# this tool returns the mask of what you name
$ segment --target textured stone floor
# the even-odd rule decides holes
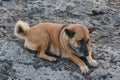
[[[120,78],[119,73],[120,75],[120,11],[119,0],[117,0],[109,2],[106,0],[52,0],[0,0],[0,80],[119,80]],[[94,55],[93,56],[97,61],[99,64],[97,68],[90,67],[89,64],[86,63],[90,69],[91,70],[89,74],[82,74],[78,66],[77,67],[74,63],[67,59],[62,59],[58,57],[57,56],[58,60],[55,62],[51,62],[39,59],[36,56],[36,52],[26,50],[23,46],[24,42],[24,41],[19,39],[13,35],[13,30],[15,23],[19,20],[23,20],[29,23],[31,27],[36,24],[40,22],[46,22],[67,23],[65,24],[74,23],[79,23],[85,26],[90,27],[96,27],[100,28],[91,34],[90,33],[92,43],[92,47]]]

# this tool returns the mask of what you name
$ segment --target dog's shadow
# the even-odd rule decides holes
[[[57,60],[58,61],[51,61],[53,62],[45,60],[38,58],[37,59],[36,53],[37,55],[37,51],[34,51],[27,49],[28,52],[35,55],[32,57],[34,57],[34,61],[33,59],[34,63],[32,64],[35,69],[38,69],[42,67],[46,67],[47,68],[48,67],[55,71],[60,71],[64,69],[65,70],[72,72],[74,72],[74,71],[82,74],[80,69],[79,66],[78,66],[71,61],[71,60],[66,58],[62,58],[59,56],[57,56],[53,54],[48,51],[46,53],[47,55],[55,57]],[[89,65],[86,59],[87,58],[82,57],[78,57],[82,59],[92,72],[94,69],[94,68]]]

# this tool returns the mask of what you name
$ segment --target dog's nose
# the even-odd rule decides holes
[[[87,45],[82,45],[80,49],[79,47],[79,52],[83,54],[84,57],[88,56],[89,54],[88,55],[88,50],[86,46]]]
[[[80,51],[79,51],[83,57],[89,56],[88,55],[88,50],[86,49],[80,49]]]
[[[84,39],[80,40],[80,42],[81,46],[79,47],[81,47],[80,50],[86,58],[87,55],[88,57],[88,52],[87,45],[86,41]]]
[[[84,54],[85,57],[88,56],[88,50],[86,50],[85,49]]]

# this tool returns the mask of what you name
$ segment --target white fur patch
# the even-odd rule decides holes
[[[56,55],[59,56],[61,55],[59,54],[61,54],[59,49],[57,48],[55,49],[52,44],[50,47],[50,51],[51,53]]]
[[[94,60],[91,56],[87,56],[86,58],[88,62],[91,66],[95,67],[99,64],[95,61],[97,60]]]
[[[28,49],[36,51],[37,49],[37,45],[32,43],[28,40],[25,38],[25,40],[24,47],[28,48]]]
[[[81,72],[85,74],[89,72],[90,71],[88,67],[85,65],[84,66],[80,66]]]

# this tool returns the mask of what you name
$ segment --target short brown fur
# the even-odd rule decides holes
[[[54,23],[41,23],[36,25],[31,28],[28,27],[28,25],[26,29],[25,27],[27,26],[23,24],[26,23],[22,21],[18,21],[15,27],[14,32],[15,35],[23,39],[25,39],[25,43],[24,46],[29,49],[33,50],[38,51],[37,55],[39,58],[51,61],[56,61],[56,58],[45,54],[45,53],[49,46],[50,51],[54,54],[55,54],[64,58],[68,58],[72,60],[74,63],[78,65],[83,73],[88,73],[89,71],[88,67],[86,65],[75,53],[76,53],[75,51],[71,49],[70,45],[73,46],[71,45],[75,46],[76,41],[79,40],[83,39],[87,41],[88,41],[87,46],[88,52],[88,56],[86,58],[88,62],[90,65],[95,67],[97,66],[97,62],[92,58],[92,52],[90,40],[89,33],[90,32],[87,28],[82,26],[78,24],[71,24],[67,25]],[[71,30],[75,32],[75,34],[73,38],[68,38],[70,37],[66,35],[65,30],[66,29]],[[19,28],[20,26],[23,30],[23,33],[19,33],[17,32]]]

